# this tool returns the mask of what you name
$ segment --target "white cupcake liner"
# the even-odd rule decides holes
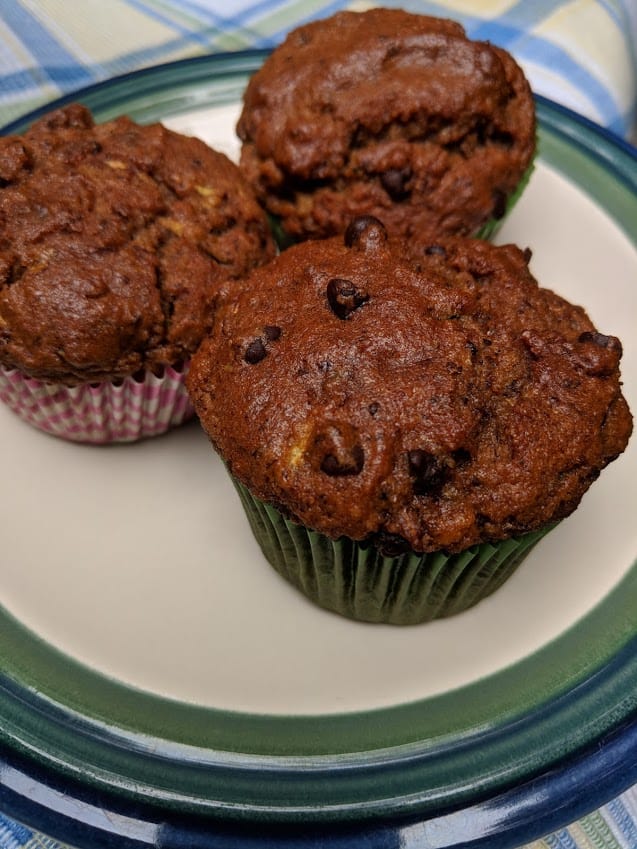
[[[194,411],[185,387],[186,366],[180,371],[167,366],[161,378],[148,371],[141,380],[129,376],[117,382],[106,382],[69,387],[61,384],[48,383],[26,376],[17,370],[0,367],[0,399],[25,421],[46,433],[72,441],[96,444],[133,441],[161,434],[191,418]]]

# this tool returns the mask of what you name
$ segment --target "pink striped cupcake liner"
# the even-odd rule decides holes
[[[0,399],[25,421],[42,431],[72,441],[96,444],[133,441],[161,434],[191,418],[195,414],[185,387],[186,368],[179,370],[167,366],[162,376],[147,372],[142,379],[127,377],[115,383],[107,382],[69,387],[59,384],[48,383],[26,376],[17,370],[0,367]]]

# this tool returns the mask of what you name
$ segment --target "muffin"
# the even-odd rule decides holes
[[[235,164],[200,141],[168,131],[160,125],[140,126],[125,117],[97,125],[85,107],[75,104],[50,113],[35,123],[23,136],[0,137],[0,398],[31,424],[56,435],[87,442],[125,441],[160,433],[193,415],[183,379],[191,356],[211,325],[219,290],[275,254],[267,219]]]
[[[493,592],[510,575],[531,547],[575,507],[602,468],[625,449],[631,430],[631,416],[620,389],[620,341],[597,331],[583,309],[540,287],[528,269],[528,251],[460,237],[413,247],[413,257],[402,239],[388,239],[380,221],[368,218],[354,220],[343,237],[297,244],[251,275],[238,295],[220,306],[213,331],[193,358],[187,383],[199,419],[236,483],[256,535],[270,563],[317,604],[356,619],[407,624],[457,613]]]
[[[242,141],[240,166],[261,201],[290,241],[342,234],[353,217],[369,214],[381,218],[390,234],[488,235],[507,211],[529,176],[535,151],[536,129],[533,95],[521,69],[506,51],[488,43],[468,40],[459,23],[381,7],[363,12],[342,12],[294,29],[249,81],[236,131]]]

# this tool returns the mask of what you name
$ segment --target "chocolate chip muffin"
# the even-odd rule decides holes
[[[489,233],[494,221],[502,218],[529,174],[535,150],[536,133],[534,100],[522,70],[505,50],[488,43],[468,40],[459,23],[410,13],[401,10],[378,8],[360,13],[344,11],[293,30],[248,83],[237,131],[242,141],[241,168],[267,210],[278,219],[285,234],[292,239],[325,237],[343,232],[352,217],[369,214],[380,217],[390,233],[408,236],[413,233],[472,235]]]
[[[187,384],[200,420],[237,483],[253,527],[271,564],[319,604],[355,618],[406,624],[458,612],[494,591],[512,572],[528,549],[558,521],[571,513],[602,469],[625,449],[631,430],[631,416],[620,390],[620,341],[597,331],[583,309],[540,287],[528,269],[528,251],[458,237],[409,247],[400,239],[389,239],[378,219],[355,219],[342,237],[294,245],[266,266],[253,272],[237,297],[221,306],[213,331],[193,359]]]
[[[273,255],[274,247],[267,220],[236,165],[198,140],[171,132],[159,124],[143,127],[124,117],[97,125],[88,110],[77,103],[44,116],[23,135],[0,138],[0,397],[36,425],[69,438],[105,441],[153,434],[193,413],[183,385],[183,370],[211,324],[219,290]],[[133,419],[121,422],[129,403]]]

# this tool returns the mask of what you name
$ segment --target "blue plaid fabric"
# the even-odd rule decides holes
[[[210,52],[274,46],[295,25],[348,8],[361,10],[375,4],[354,0],[226,0],[222,3],[203,0],[2,0],[0,7],[0,126],[41,104],[95,82],[147,66]],[[634,142],[637,120],[637,0],[441,0],[432,3],[427,0],[386,0],[385,5],[402,7],[416,12],[453,17],[463,23],[470,37],[489,40],[510,50],[522,65],[535,91],[566,105]],[[529,845],[524,849],[637,849],[637,787],[572,825]],[[0,814],[0,849],[60,849],[61,844]]]
[[[195,0],[85,0],[80,3],[60,0],[3,0],[0,12],[0,123],[5,123],[41,103],[81,87],[137,68],[207,52],[273,46],[295,25],[346,8],[361,9],[374,4],[356,0],[227,0],[222,4]],[[454,17],[462,22],[471,37],[490,40],[510,50],[523,66],[535,90],[574,109],[619,134],[629,136],[637,125],[637,3],[632,0],[475,0],[471,4],[465,0],[386,0],[385,6],[400,6],[416,12]]]

